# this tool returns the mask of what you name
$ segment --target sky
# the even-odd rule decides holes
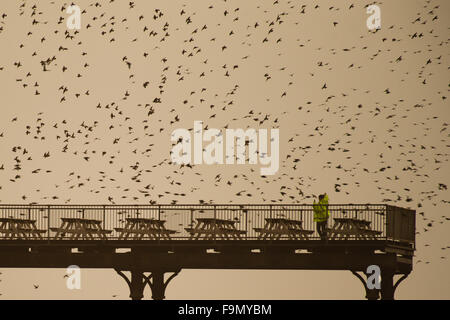
[[[331,203],[386,203],[416,210],[416,250],[412,274],[397,288],[396,299],[446,299],[450,297],[448,187],[450,172],[448,162],[450,106],[448,102],[450,2],[444,0],[350,1],[137,1],[78,1],[81,12],[81,30],[68,30],[66,9],[70,3],[62,1],[16,1],[6,0],[0,6],[0,204],[138,204],[161,203],[312,203],[314,195],[327,191]],[[348,271],[301,271],[183,270],[169,285],[166,297],[170,299],[363,299],[363,285]],[[170,162],[171,133],[178,128],[192,129],[195,121],[202,121],[207,128],[278,129],[280,165],[275,175],[260,176],[259,165],[207,165],[179,166]],[[69,291],[65,286],[64,269],[1,269],[0,299],[127,299],[129,294],[124,281],[112,270],[82,270],[82,289]],[[366,6],[374,2],[381,9],[381,29],[368,30]]]

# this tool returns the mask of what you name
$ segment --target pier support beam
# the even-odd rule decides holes
[[[366,279],[355,271],[351,271],[362,283],[365,289],[366,295],[367,296],[365,296],[367,300],[378,300],[380,295],[380,290],[378,289],[370,289],[367,287],[367,283]]]
[[[381,299],[384,300],[394,300],[394,294],[395,290],[394,285],[394,271],[390,269],[382,269],[381,272]]]
[[[165,282],[164,279],[164,274],[168,271],[162,270],[153,270],[149,276],[147,276],[143,273],[146,271],[135,269],[130,271],[131,275],[131,281],[119,268],[114,270],[126,281],[130,291],[130,298],[133,300],[142,300],[144,296],[144,290],[147,283],[150,287],[152,292],[152,299],[157,300],[161,300],[165,299],[165,291],[168,285],[173,278],[179,273],[181,269],[176,270]]]
[[[383,269],[381,272],[381,289],[369,289],[367,286],[367,282],[365,278],[355,271],[351,271],[362,283],[365,289],[366,293],[366,299],[371,300],[377,300],[381,297],[382,300],[394,300],[395,292],[399,284],[406,279],[409,275],[409,273],[402,275],[394,284],[394,280],[395,272],[391,269]]]
[[[394,271],[387,269],[389,270],[382,271],[381,274],[382,279],[381,284],[381,299],[384,300],[394,300],[394,298],[395,292],[400,283],[406,279],[409,275],[409,273],[404,274],[394,283],[394,275],[395,275]]]
[[[177,276],[180,271],[180,270],[175,271],[165,282],[164,279],[164,274],[167,272],[160,270],[154,270],[149,277],[147,277],[146,283],[148,283],[152,291],[152,299],[157,300],[161,300],[165,299],[165,292],[168,285],[172,279],[176,276]]]
[[[131,275],[131,280],[120,270],[119,269],[115,269],[115,270],[126,282],[129,288],[130,292],[130,298],[133,300],[141,300],[144,296],[143,291],[144,293],[145,286],[147,282],[147,276],[145,276],[144,272],[140,270],[135,269],[130,271]]]

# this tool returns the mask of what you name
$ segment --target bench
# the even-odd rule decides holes
[[[238,230],[234,224],[238,221],[212,218],[197,218],[197,225],[193,228],[184,228],[190,235],[190,239],[203,239],[207,240],[222,239],[226,239],[228,240],[233,239],[237,240],[242,239],[242,235],[246,234],[246,231]]]
[[[361,219],[351,218],[334,218],[334,224],[332,228],[327,228],[326,230],[330,239],[346,239],[369,240],[374,240],[377,236],[382,234],[382,232],[370,229],[371,221]]]
[[[307,237],[315,232],[311,230],[304,230],[302,226],[302,221],[298,220],[291,220],[283,218],[265,218],[266,222],[264,228],[252,228],[259,233],[258,238],[262,240],[279,240],[283,238],[287,238],[291,240],[305,240],[309,238]]]
[[[161,240],[159,239],[167,240],[171,239],[170,235],[178,233],[178,231],[166,229],[164,225],[166,220],[160,220],[149,218],[127,218],[125,227],[114,228],[119,234],[119,239],[128,239],[128,238],[141,240],[147,235],[150,239],[155,240]]]

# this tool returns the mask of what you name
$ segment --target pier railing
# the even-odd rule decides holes
[[[35,227],[42,231],[39,236],[27,236],[26,240],[54,240],[57,232],[52,230],[60,227],[62,223],[62,218],[90,219],[100,221],[101,228],[105,230],[112,230],[102,240],[119,240],[120,232],[116,230],[124,227],[128,218],[137,218],[152,219],[163,221],[166,229],[176,231],[170,236],[170,240],[185,240],[190,239],[189,229],[197,223],[199,218],[206,218],[233,221],[236,229],[243,231],[239,239],[244,240],[256,240],[261,239],[259,230],[266,227],[267,219],[276,218],[301,221],[302,229],[312,231],[307,240],[314,240],[319,239],[314,220],[313,205],[309,204],[215,204],[197,204],[193,205],[0,205],[0,230],[0,240],[21,240],[20,237],[11,237],[11,233],[4,231],[6,224],[5,220],[12,219],[32,221]],[[332,228],[340,218],[345,218],[366,221],[369,228],[373,231],[371,239],[406,243],[414,245],[415,239],[415,211],[383,204],[328,204],[330,216],[328,223],[328,228]],[[345,240],[361,240],[361,238],[349,236]],[[280,237],[280,241],[289,237]]]

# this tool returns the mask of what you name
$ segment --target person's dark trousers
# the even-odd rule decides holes
[[[326,229],[327,225],[327,221],[320,221],[322,222],[317,222],[317,230],[319,235],[322,241],[323,240],[327,240],[327,234]]]

